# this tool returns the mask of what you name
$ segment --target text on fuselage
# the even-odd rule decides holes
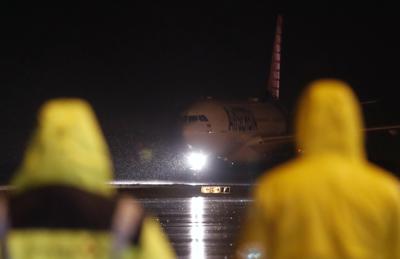
[[[250,111],[244,108],[240,107],[224,107],[225,112],[226,112],[228,117],[229,127],[228,126],[229,131],[242,131],[240,132],[248,131],[252,131],[257,130],[257,123],[255,119],[254,114]]]

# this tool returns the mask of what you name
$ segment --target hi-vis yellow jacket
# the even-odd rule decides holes
[[[386,171],[367,162],[364,146],[361,115],[357,100],[348,85],[338,80],[318,80],[311,84],[300,99],[296,123],[296,144],[302,154],[293,160],[274,169],[261,177],[254,191],[254,204],[248,212],[248,218],[242,234],[238,252],[238,258],[252,258],[247,256],[260,256],[255,258],[282,259],[400,259],[400,194],[398,181]]]
[[[142,207],[133,199],[129,197],[117,198],[115,191],[107,184],[113,179],[112,164],[107,146],[90,105],[84,101],[77,99],[56,99],[48,102],[43,106],[39,114],[37,128],[26,151],[23,161],[12,182],[13,190],[6,206],[0,207],[0,218],[3,227],[7,216],[9,231],[0,228],[4,232],[1,250],[2,258],[32,259],[61,258],[97,258],[175,258],[173,250],[157,221],[144,215]]]

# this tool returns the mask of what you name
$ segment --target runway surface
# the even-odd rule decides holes
[[[246,209],[251,203],[249,196],[250,185],[235,185],[223,184],[224,187],[230,187],[230,193],[220,194],[206,194],[201,192],[201,186],[211,186],[204,184],[190,185],[182,184],[172,185],[124,186],[119,186],[120,191],[127,192],[137,197],[148,211],[157,217],[168,236],[179,258],[199,259],[208,258],[233,258],[238,233],[239,233],[243,222]]]

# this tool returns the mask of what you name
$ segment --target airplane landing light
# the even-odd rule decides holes
[[[187,155],[187,162],[189,166],[190,169],[196,171],[200,171],[206,166],[207,162],[207,155],[204,154],[199,152],[192,152]]]

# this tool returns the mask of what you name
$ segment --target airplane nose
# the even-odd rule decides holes
[[[193,145],[198,145],[203,143],[203,145],[206,140],[207,142],[208,132],[207,127],[204,126],[206,125],[185,125],[182,130],[182,133],[184,138],[188,144]]]
[[[197,129],[199,128],[193,125],[185,125],[183,128],[183,135],[185,138],[189,138],[196,137],[203,132],[200,131],[202,130]]]
[[[197,123],[199,124],[192,124],[184,125],[182,129],[182,133],[185,143],[191,146],[197,150],[207,151],[211,151],[216,154],[223,152],[225,149],[230,147],[231,143],[226,137],[220,134],[216,134],[212,132],[210,127],[208,127],[206,123],[201,123],[203,124]]]

